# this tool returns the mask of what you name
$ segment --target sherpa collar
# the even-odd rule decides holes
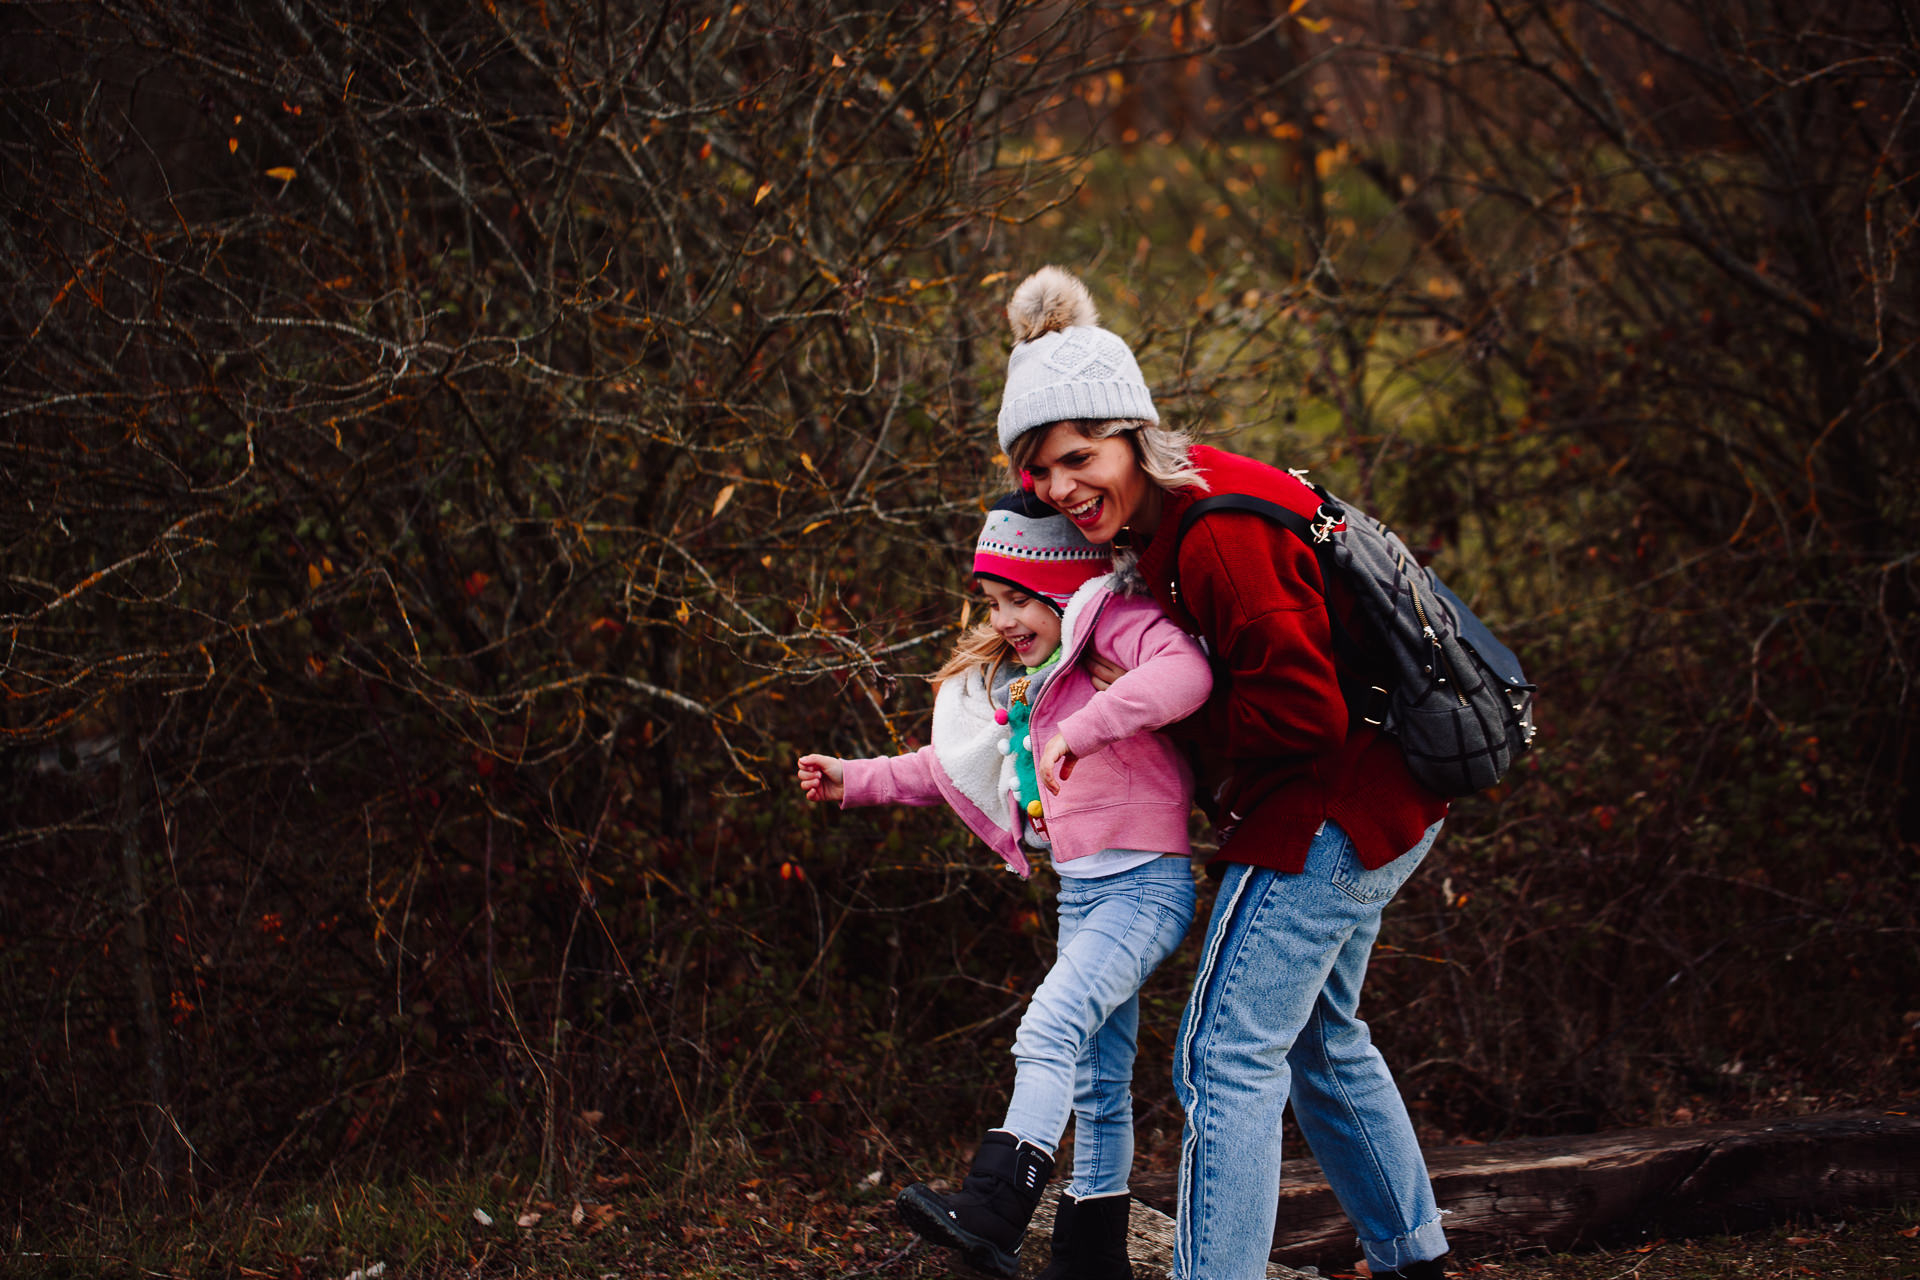
[[[936,758],[956,788],[1002,829],[1014,830],[1009,797],[1017,786],[1012,758],[998,750],[1008,731],[994,718],[996,690],[1004,697],[1005,680],[997,680],[991,691],[977,666],[944,682],[936,698],[932,727],[932,744]],[[1059,660],[1046,668],[1045,679],[1049,684],[1077,659],[1113,589],[1112,574],[1088,580],[1075,590],[1063,613]]]

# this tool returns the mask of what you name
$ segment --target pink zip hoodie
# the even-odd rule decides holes
[[[1056,795],[1040,788],[1052,859],[1065,861],[1116,848],[1191,855],[1188,826],[1193,780],[1183,752],[1156,730],[1202,707],[1211,691],[1211,670],[1203,651],[1147,597],[1118,594],[1111,574],[1088,581],[1073,594],[1063,615],[1060,661],[1045,680],[1032,710],[1031,729],[1035,754],[1059,731],[1078,761]],[[1020,842],[1013,760],[998,749],[1010,731],[994,719],[995,702],[981,671],[973,670],[945,681],[936,698],[930,745],[908,755],[844,761],[845,808],[885,804],[928,805],[945,802],[1021,876],[1031,872]],[[1128,669],[1106,689],[1098,692],[1077,659],[1091,646]]]

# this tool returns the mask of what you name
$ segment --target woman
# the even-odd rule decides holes
[[[1175,1280],[1241,1280],[1264,1275],[1278,1205],[1282,1111],[1291,1099],[1297,1123],[1357,1232],[1374,1277],[1439,1278],[1446,1241],[1421,1153],[1397,1086],[1355,1011],[1381,912],[1432,846],[1447,805],[1410,779],[1395,743],[1349,713],[1341,682],[1356,677],[1333,652],[1329,606],[1354,633],[1356,621],[1341,586],[1324,582],[1314,553],[1290,532],[1248,512],[1210,512],[1173,547],[1182,512],[1206,493],[1251,493],[1313,516],[1319,500],[1293,475],[1164,430],[1130,350],[1098,321],[1084,285],[1051,266],[1022,283],[1008,308],[1016,340],[999,418],[999,439],[1017,479],[1074,522],[1091,541],[1131,555],[1143,588],[1210,651],[1217,671],[1212,697],[1186,727],[1195,747],[1199,792],[1218,829],[1217,897],[1175,1051],[1175,1089],[1186,1111],[1181,1157]],[[1047,785],[1071,787],[1072,753],[1052,742],[1038,763]]]

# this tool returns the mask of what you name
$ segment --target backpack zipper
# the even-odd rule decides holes
[[[1422,602],[1415,573],[1409,571],[1403,560],[1400,567],[1406,574],[1416,614],[1422,625],[1422,632],[1440,661],[1454,677],[1453,690],[1460,705],[1467,706],[1470,702],[1460,690],[1457,670],[1453,670],[1439,641]],[[1440,677],[1442,683],[1446,682],[1445,677]]]

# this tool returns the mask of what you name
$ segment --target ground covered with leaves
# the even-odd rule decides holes
[[[415,1180],[284,1187],[269,1206],[240,1209],[218,1198],[166,1214],[76,1214],[53,1236],[14,1238],[0,1254],[0,1271],[25,1276],[272,1277],[278,1280],[393,1280],[415,1278],[593,1277],[597,1280],[712,1280],[763,1275],[832,1280],[878,1277],[904,1280],[963,1275],[943,1252],[920,1245],[894,1218],[890,1187],[877,1182],[848,1189],[807,1180],[745,1179],[726,1193],[689,1196],[650,1194],[625,1177],[603,1179],[577,1196],[548,1196],[508,1176],[477,1182]],[[1552,1255],[1537,1252],[1459,1261],[1451,1274],[1495,1280],[1554,1280],[1561,1277],[1703,1280],[1707,1277],[1852,1277],[1891,1280],[1920,1276],[1920,1203],[1780,1226],[1749,1235],[1693,1240],[1657,1240],[1632,1246]],[[1357,1260],[1353,1270],[1324,1270],[1331,1280],[1365,1280]]]

